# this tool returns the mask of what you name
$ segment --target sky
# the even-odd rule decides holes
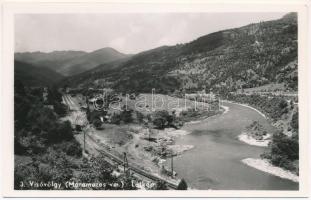
[[[216,31],[243,26],[249,24],[281,18],[285,13],[269,13],[264,13],[117,13],[95,14],[19,14],[15,15],[15,52],[33,52],[35,51],[48,52],[64,50],[77,50],[90,52],[105,47],[111,47],[123,53],[136,53],[161,46],[166,45],[172,45],[189,42],[199,37]]]

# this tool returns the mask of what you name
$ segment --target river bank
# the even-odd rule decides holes
[[[271,141],[271,134],[269,134],[266,128],[258,121],[253,121],[250,125],[246,126],[244,130],[238,137],[239,140],[250,145],[265,147],[267,147]]]
[[[245,104],[243,104],[227,100],[223,100],[223,102],[227,102],[233,104],[239,105],[245,107],[246,107],[255,111],[259,114],[266,119],[267,119],[267,116],[263,113],[257,109],[249,105]]]
[[[191,133],[192,132],[181,129],[170,128],[160,129],[140,124],[135,121],[135,115],[133,115],[135,122],[126,124],[124,123],[116,124],[106,123],[102,124],[101,129],[96,129],[92,124],[87,131],[88,138],[94,138],[94,143],[98,144],[107,151],[121,159],[125,156],[130,164],[154,175],[168,179],[173,182],[178,182],[180,178],[175,171],[172,172],[170,160],[172,156],[177,157],[194,148],[194,145],[182,144],[176,144],[175,142],[177,138],[181,138]],[[219,110],[212,111],[208,110],[201,110],[197,115],[191,107],[188,109],[183,111],[189,119],[199,119],[202,117],[213,116],[217,115],[223,111],[229,109],[222,108]],[[76,110],[71,112],[68,118],[74,125],[79,115],[83,113],[78,106]],[[95,150],[91,148],[93,143],[91,145],[89,140],[87,140],[87,151],[91,154],[96,154]],[[190,100],[188,104],[193,103]],[[80,136],[79,139],[84,140]],[[73,103],[77,104],[79,103],[75,102]]]
[[[208,120],[213,117],[225,114],[228,112],[229,112],[229,108],[228,106],[224,106],[222,105],[219,113],[215,115],[205,117],[201,117],[201,119],[188,121],[189,122],[185,122],[185,125],[190,124],[194,124],[201,123]]]
[[[258,112],[245,106],[234,103],[224,102],[224,106],[229,107],[228,111],[223,114],[216,117],[211,117],[206,120],[194,123],[188,123],[182,128],[192,133],[176,139],[176,144],[186,145],[194,145],[193,150],[187,151],[174,159],[174,165],[175,171],[195,188],[200,189],[225,190],[295,190],[299,189],[299,183],[268,173],[264,173],[260,170],[240,161],[246,158],[258,158],[266,149],[256,145],[244,145],[238,140],[238,136],[245,131],[245,127],[249,126],[252,121],[257,121],[266,128],[267,134],[271,134],[270,123]]]
[[[268,147],[269,144],[271,140],[269,139],[271,136],[271,134],[268,134],[261,140],[256,139],[250,135],[244,132],[241,132],[243,133],[238,136],[238,138],[239,140],[245,143],[250,145],[264,147]]]
[[[279,167],[273,166],[268,160],[264,159],[247,158],[242,160],[243,163],[249,166],[257,169],[264,172],[277,176],[281,178],[290,180],[294,182],[299,182],[299,176],[298,176],[291,172],[287,170],[285,170]]]
[[[186,135],[190,134],[190,132],[185,130],[177,129],[178,130],[171,128],[167,128],[159,132],[158,138],[159,142],[162,142],[160,146],[165,148],[170,152],[175,155],[179,155],[186,151],[190,150],[195,147],[192,145],[178,145],[175,143],[176,139],[177,138],[182,137]],[[172,142],[167,142],[167,141],[171,141]],[[165,139],[164,140],[164,141],[161,140]]]
[[[250,160],[246,162],[243,162],[243,163],[262,171],[272,174],[279,177],[284,178],[291,180],[295,182],[298,182],[297,170],[290,171],[285,168],[274,166],[272,165],[268,159],[264,159],[266,160]],[[252,130],[243,131],[238,137],[239,140],[247,144],[254,146],[264,147],[268,147],[269,144],[272,140],[272,133],[274,132],[266,133],[268,132],[260,129],[262,128],[258,128],[255,130],[256,131]],[[288,134],[288,130],[289,130],[288,124],[285,119],[280,119],[276,122],[272,122],[269,118],[260,111],[257,109],[248,105],[232,102],[229,103],[235,104],[249,108],[255,111],[263,117],[277,130],[282,130],[282,133],[288,137],[291,137],[292,134]],[[265,132],[264,134],[262,133]]]

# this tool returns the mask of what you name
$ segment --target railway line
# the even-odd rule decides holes
[[[172,189],[177,189],[177,184],[170,182],[169,181],[162,178],[149,173],[137,167],[133,166],[133,164],[129,162],[128,165],[128,169],[136,173],[153,181],[161,181],[165,182],[168,187]],[[110,153],[102,149],[96,148],[95,146],[95,148],[98,152],[106,157],[107,157],[114,162],[120,165],[124,165],[124,161],[117,156]],[[95,139],[88,135],[87,138],[88,138],[94,142],[98,142]]]
[[[128,162],[128,169],[129,169],[135,173],[150,180],[157,182],[157,181],[161,181],[165,182],[167,186],[171,189],[177,189],[177,184],[169,181],[163,178],[147,172],[137,167],[132,163]],[[98,152],[114,162],[120,165],[124,165],[124,161],[120,158],[118,156],[114,155],[106,150],[92,137],[88,134],[86,134],[86,140],[89,140],[88,143],[93,143],[94,145],[92,148],[96,150]],[[69,95],[64,95],[63,98],[64,102],[70,107],[70,110],[80,111],[79,106],[77,106]]]

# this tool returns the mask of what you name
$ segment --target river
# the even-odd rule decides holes
[[[238,140],[237,137],[246,126],[250,124],[253,120],[257,120],[270,131],[274,128],[269,124],[265,118],[255,111],[249,108],[235,104],[229,103],[224,103],[224,106],[229,106],[229,111],[224,114],[212,117],[202,122],[194,124],[186,124],[183,129],[191,132],[191,134],[181,137],[175,142],[178,144],[194,145],[194,148],[175,158],[174,159],[174,169],[180,177],[184,178],[191,187],[197,189],[233,190],[298,190],[299,184],[291,181],[274,176],[243,164],[241,160],[245,158],[259,158],[260,154],[264,152],[265,148],[248,145]]]

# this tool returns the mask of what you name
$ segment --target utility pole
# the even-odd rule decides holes
[[[221,99],[220,98],[218,99],[219,103],[219,110],[220,110],[222,105],[221,104]]]
[[[171,170],[172,178],[174,176],[173,163],[173,155],[172,153],[171,160]]]
[[[150,130],[148,126],[148,140],[150,144]]]
[[[150,144],[150,124],[148,120],[144,120],[144,127],[146,128],[148,136],[148,141]]]
[[[174,177],[174,166],[173,157],[177,155],[178,154],[174,154],[174,153],[171,149],[171,176]]]
[[[154,98],[155,92],[155,88],[152,88],[152,98],[151,102],[152,100],[151,105],[151,111],[155,111],[156,104],[154,108]]]
[[[86,130],[85,130],[87,125],[84,127],[83,127],[82,131],[83,129],[83,151],[85,155],[86,152]]]
[[[123,164],[124,168],[124,174],[126,171],[127,166],[128,168],[128,162],[126,152],[124,152],[123,154],[124,156],[124,160],[123,158],[124,162]]]
[[[85,137],[86,139],[85,134],[85,130],[83,130],[84,135],[83,139],[84,137],[83,142],[83,151],[85,154]]]
[[[89,127],[87,127],[89,123],[87,121],[86,116],[85,119],[83,120],[85,120],[83,124],[84,126],[82,130],[83,130],[83,152],[86,153],[86,131],[88,130],[85,130]]]

